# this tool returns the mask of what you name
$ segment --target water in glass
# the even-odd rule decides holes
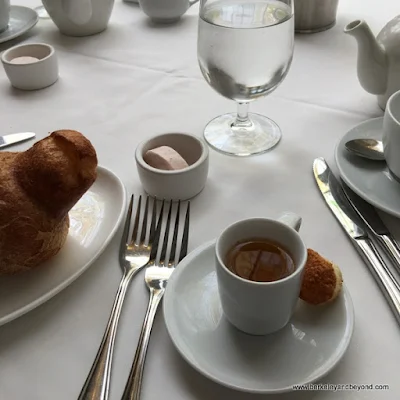
[[[241,1],[233,2],[229,0],[224,0],[211,3],[205,10],[199,24],[198,60],[201,70],[208,83],[220,94],[230,99],[240,102],[247,102],[256,99],[269,93],[277,87],[288,71],[293,52],[293,38],[294,20],[291,9],[287,4],[277,1],[256,1],[245,4]]]

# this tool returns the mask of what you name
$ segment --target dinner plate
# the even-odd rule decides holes
[[[210,242],[198,248],[183,259],[170,279],[165,292],[163,308],[166,326],[173,343],[184,359],[198,371],[219,384],[238,390],[256,393],[275,393],[293,390],[293,386],[314,382],[332,370],[342,357],[347,349],[352,335],[354,323],[354,313],[351,297],[345,286],[335,301],[325,306],[311,306],[299,300],[291,321],[279,332],[263,336],[252,336],[241,332],[232,326],[223,316],[219,298],[215,269],[215,242]],[[260,303],[260,307],[267,307],[272,305]]]
[[[0,43],[8,41],[18,37],[25,33],[34,27],[38,21],[39,18],[37,14],[33,9],[26,7],[22,6],[18,6],[12,5],[10,8],[10,18],[8,28],[4,31],[0,33]]]
[[[69,213],[70,219],[70,229],[66,242],[58,254],[35,270],[10,276],[0,275],[0,326],[28,312],[51,298],[78,278],[98,257],[106,247],[114,235],[124,215],[126,203],[126,195],[124,186],[118,177],[106,168],[98,167],[98,175],[95,182]]]
[[[382,140],[382,133],[383,117],[368,120],[358,125],[345,134],[337,146],[335,152],[335,158],[340,175],[344,182],[356,193],[365,200],[377,208],[394,216],[400,219],[400,184],[393,178],[388,169],[385,161],[373,161],[362,158],[351,153],[345,148],[345,143],[349,140],[359,138],[370,138]]]

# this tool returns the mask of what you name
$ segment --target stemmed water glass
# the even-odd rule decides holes
[[[200,0],[200,15],[198,33],[198,59],[200,68],[205,79],[212,88],[225,97],[236,101],[238,105],[237,113],[224,114],[213,119],[205,128],[204,137],[211,147],[223,153],[239,156],[246,156],[263,153],[276,145],[281,137],[280,127],[273,121],[262,115],[248,112],[249,103],[272,92],[283,80],[288,72],[292,60],[294,43],[294,21],[292,0]]]

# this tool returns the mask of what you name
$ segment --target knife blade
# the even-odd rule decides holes
[[[366,262],[371,272],[379,285],[395,316],[400,325],[400,286],[395,279],[391,272],[378,252],[374,244],[368,236],[365,225],[347,198],[339,182],[336,178],[323,158],[318,158],[314,160],[313,167],[314,176],[320,190],[327,204],[350,238],[352,243]]]
[[[2,148],[21,142],[35,137],[35,133],[31,132],[22,132],[24,133],[7,134],[9,135],[0,136],[0,148]]]
[[[388,229],[373,206],[364,200],[353,191],[342,181],[342,185],[345,194],[355,210],[370,230],[371,230],[381,246],[392,260],[396,269],[400,274],[400,248]]]

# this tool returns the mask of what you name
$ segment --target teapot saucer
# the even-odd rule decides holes
[[[215,242],[213,241],[199,247],[182,260],[168,283],[163,301],[164,317],[168,332],[175,346],[184,359],[199,372],[219,384],[241,391],[257,393],[275,393],[292,391],[295,385],[303,385],[314,382],[324,376],[334,368],[347,350],[353,332],[354,314],[351,297],[345,286],[336,300],[325,306],[311,306],[300,300],[291,321],[281,330],[275,333],[263,336],[254,336],[243,333],[235,328],[224,318],[219,298],[215,267]],[[259,305],[265,307],[272,305]]]
[[[18,37],[25,33],[34,27],[37,23],[39,19],[38,15],[35,10],[27,7],[11,5],[10,10],[10,18],[8,28],[4,31],[0,33],[0,43],[3,43]]]

